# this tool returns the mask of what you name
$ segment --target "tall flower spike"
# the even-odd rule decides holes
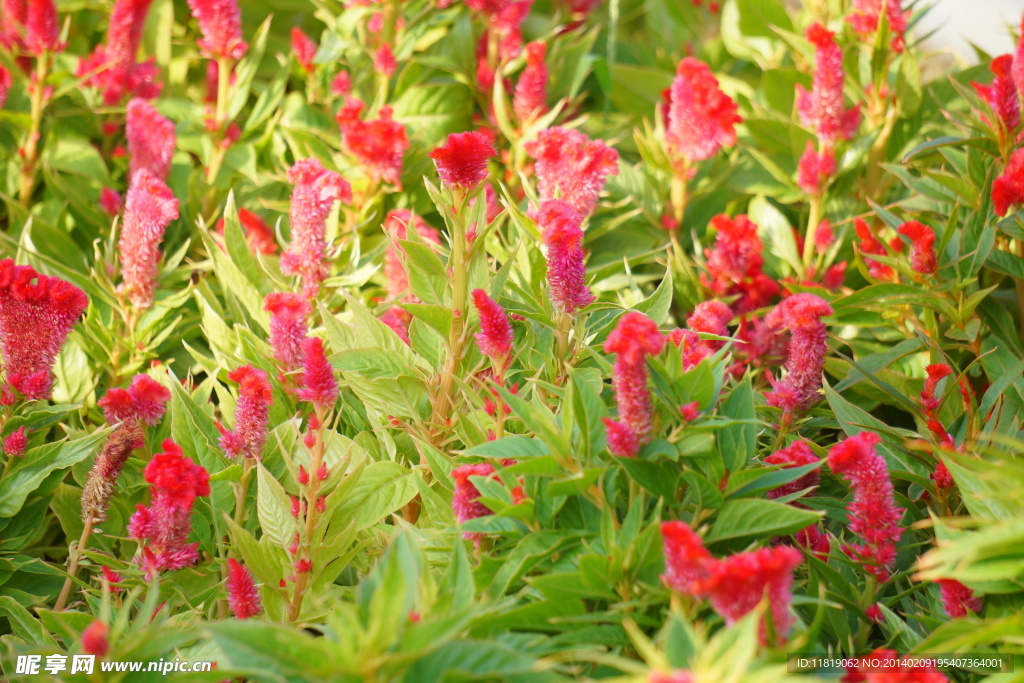
[[[833,446],[828,455],[828,464],[832,471],[848,482],[853,491],[853,500],[848,509],[850,531],[864,540],[863,544],[844,546],[843,550],[851,557],[865,563],[865,568],[881,582],[887,581],[896,557],[896,545],[903,532],[900,522],[903,510],[896,507],[893,490],[885,460],[875,449],[881,438],[873,433],[864,431]]]
[[[1021,122],[1021,108],[1020,97],[1013,75],[1014,57],[1010,54],[1005,54],[992,60],[989,67],[994,75],[992,83],[988,86],[973,82],[971,84],[977,92],[990,106],[1004,129],[1012,138]]]
[[[1017,88],[1019,96],[1024,100],[1024,16],[1022,16],[1019,33],[1018,44],[1014,53],[1011,73]]]
[[[0,0],[0,44],[9,50],[14,51],[23,47],[25,25],[27,14],[27,5],[26,0]]]
[[[497,152],[489,138],[481,132],[474,131],[449,135],[444,145],[435,148],[428,156],[433,159],[439,175],[445,185],[455,188],[470,189],[475,187],[485,180],[488,174],[487,162],[490,158],[496,156]]]
[[[1024,148],[1018,148],[1012,154],[1002,174],[996,178],[992,185],[991,197],[996,215],[1004,216],[1012,205],[1024,205]]]
[[[326,170],[317,159],[306,159],[296,163],[288,172],[288,179],[294,186],[290,208],[291,242],[281,258],[281,266],[283,274],[302,277],[303,289],[312,294],[327,275],[326,254],[326,220],[335,202],[349,203],[352,199],[351,187],[337,172]]]
[[[65,281],[38,273],[29,266],[17,266],[12,259],[2,259],[0,263],[0,348],[7,377],[7,386],[3,392],[5,403],[9,397],[11,387],[30,400],[44,399],[50,396],[52,383],[51,369],[72,327],[78,320],[88,303],[86,295],[78,288]]]
[[[827,328],[820,318],[833,315],[833,309],[820,297],[807,293],[799,293],[786,298],[769,314],[769,325],[789,328],[791,335],[785,368],[786,376],[776,383],[766,397],[768,403],[787,411],[806,410],[820,400],[821,377],[827,350]]]
[[[230,457],[243,456],[247,458],[260,459],[268,434],[268,416],[273,399],[271,386],[266,372],[246,364],[228,373],[229,380],[239,383],[239,395],[234,414],[234,431],[222,430],[221,446]]]
[[[779,285],[762,271],[764,260],[762,256],[763,246],[758,234],[758,227],[744,214],[731,219],[725,213],[713,217],[710,225],[716,232],[714,247],[705,249],[706,273],[701,273],[701,283],[718,296],[739,296],[731,307],[738,315],[766,306],[780,291]]]
[[[337,120],[342,133],[342,143],[344,148],[358,160],[372,181],[389,183],[400,188],[403,158],[409,144],[405,126],[393,120],[391,107],[381,107],[377,118],[367,121],[362,120],[360,116],[364,106],[362,101],[354,97],[348,99],[345,105],[337,115]]]
[[[878,31],[881,17],[885,16],[891,37],[891,46],[896,52],[901,52],[905,45],[904,34],[907,28],[911,12],[908,10],[904,12],[901,7],[901,0],[852,0],[852,10],[847,19],[854,31],[862,36],[870,38]]]
[[[816,22],[806,31],[806,37],[815,47],[815,67],[812,90],[808,92],[797,84],[797,108],[802,124],[814,129],[827,147],[839,140],[850,140],[859,125],[861,117],[859,107],[845,109],[843,92],[844,78],[842,51],[836,42],[834,34]]]
[[[917,221],[907,221],[896,231],[910,241],[910,259],[912,270],[922,274],[930,274],[935,272],[937,265],[936,253],[934,247],[936,236],[934,231],[929,227]]]
[[[10,458],[24,457],[27,446],[27,442],[26,427],[23,425],[4,438],[2,444],[2,452]]]
[[[281,366],[282,372],[290,372],[299,368],[303,363],[305,355],[303,347],[308,331],[308,319],[312,312],[312,306],[308,299],[299,294],[288,292],[272,292],[264,298],[264,310],[271,314],[269,341],[275,358]]]
[[[546,248],[547,276],[552,302],[555,307],[571,315],[577,310],[591,303],[595,299],[585,283],[586,271],[582,246],[583,234],[581,227],[582,218],[570,204],[563,200],[549,200],[542,204],[538,212],[537,221],[541,231],[541,239]]]
[[[314,337],[306,340],[304,344],[305,360],[304,359],[303,387],[296,393],[301,400],[313,403],[317,408],[330,409],[337,401],[339,395],[337,382],[333,370],[324,353],[322,340]]]
[[[660,525],[665,557],[666,571],[660,577],[663,583],[671,589],[681,593],[691,595],[695,594],[693,587],[694,582],[708,578],[714,559],[704,546],[700,538],[689,525],[681,521],[668,521]]]
[[[24,47],[30,55],[39,56],[46,52],[54,52],[63,50],[65,45],[59,41],[60,24],[54,0],[27,0],[27,9],[25,23],[25,30]]]
[[[118,105],[126,95],[150,98],[158,96],[161,85],[154,80],[159,71],[152,59],[139,65],[136,60],[148,11],[153,0],[117,0],[111,12],[105,45],[98,46],[91,55],[80,63],[77,76],[87,78],[86,84],[101,89],[106,106]]]
[[[291,28],[291,45],[292,53],[301,67],[308,73],[312,73],[315,68],[313,60],[317,50],[316,44],[298,27]]]
[[[830,178],[835,174],[837,167],[835,156],[833,150],[827,148],[820,153],[816,151],[813,144],[809,140],[798,164],[798,185],[806,193],[813,196],[822,194]]]
[[[123,282],[118,289],[139,310],[149,309],[153,305],[160,255],[160,245],[165,229],[170,222],[178,218],[178,201],[167,186],[147,169],[142,168],[134,175],[128,191],[119,245],[122,278]]]
[[[228,558],[228,577],[227,581],[228,597],[228,602],[232,612],[236,619],[247,619],[257,615],[263,610],[258,588],[250,572],[234,558]]]
[[[618,410],[619,421],[630,429],[637,439],[637,445],[643,445],[650,441],[651,420],[653,412],[648,384],[647,357],[659,354],[667,341],[655,323],[640,312],[631,311],[620,318],[616,327],[608,337],[604,346],[605,352],[617,354],[613,369],[613,387]]]
[[[606,434],[609,450],[615,455],[621,457],[635,457],[639,452],[641,445],[637,436],[628,425],[620,421],[605,417],[601,419],[606,429]]]
[[[523,144],[524,150],[536,159],[535,167],[541,203],[554,199],[566,200],[584,219],[592,213],[608,176],[618,174],[618,153],[600,140],[591,140],[580,131],[559,127],[554,127],[539,132],[536,139]]]
[[[545,61],[547,44],[542,41],[535,41],[526,45],[526,65],[519,77],[515,90],[513,100],[513,110],[521,123],[526,123],[546,113],[547,82],[549,74]]]
[[[181,569],[194,563],[198,557],[198,543],[187,543],[191,528],[191,513],[195,498],[210,495],[208,472],[185,456],[177,444],[168,438],[163,444],[164,451],[154,456],[144,470],[145,479],[151,486],[152,501],[149,508],[139,504],[128,525],[128,535],[144,545],[140,563],[149,575],[158,571]]]
[[[742,121],[736,103],[721,91],[718,81],[706,64],[692,57],[687,57],[681,61],[669,93],[669,101],[667,113],[666,138],[669,153],[677,164],[690,164],[710,158],[723,147],[732,146],[736,141],[735,125]]]
[[[126,135],[128,143],[129,161],[129,176],[133,178],[141,169],[146,169],[157,179],[165,182],[168,175],[176,143],[175,124],[164,117],[146,100],[139,98],[134,98],[127,104]]]
[[[507,315],[502,307],[487,295],[483,289],[477,289],[472,292],[474,305],[479,313],[481,330],[476,334],[475,339],[482,353],[494,359],[503,366],[511,352],[513,337],[514,333]]]
[[[975,596],[972,590],[958,581],[951,579],[939,579],[940,594],[946,614],[952,618],[966,617],[969,613],[980,614],[982,609],[982,601],[980,597]]]
[[[239,59],[247,52],[248,45],[242,38],[241,18],[238,0],[188,0],[188,4],[199,25],[203,36],[197,43],[205,55],[212,58],[226,58]]]

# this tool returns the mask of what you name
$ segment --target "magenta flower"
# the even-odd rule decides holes
[[[1022,17],[1020,26],[1018,44],[1014,53],[1011,73],[1017,88],[1019,94],[1024,98],[1024,17]]]
[[[902,10],[901,5],[902,0],[852,0],[852,11],[847,20],[855,32],[865,37],[872,38],[877,31],[879,26],[880,18],[885,15],[891,37],[891,46],[896,52],[901,52],[905,45],[904,34],[907,28],[911,12]]]
[[[291,28],[291,45],[292,53],[301,67],[308,73],[312,73],[315,68],[313,60],[317,50],[317,45],[298,27]]]
[[[743,120],[738,114],[736,103],[720,89],[718,81],[706,64],[692,57],[687,57],[681,61],[669,93],[666,131],[665,135],[669,153],[677,164],[687,164],[708,159],[716,154],[721,148],[734,145],[736,141],[735,125]]]
[[[815,47],[815,67],[812,90],[808,92],[797,84],[797,108],[802,124],[816,130],[821,141],[828,147],[838,140],[850,140],[859,125],[861,117],[859,107],[846,109],[843,91],[845,75],[843,68],[842,51],[836,42],[834,34],[816,22],[807,29],[806,37]]]
[[[991,194],[995,215],[1004,216],[1012,205],[1024,205],[1024,148],[1018,148],[1012,154],[1002,174],[998,176],[992,184]]]
[[[513,110],[521,123],[526,123],[546,113],[548,108],[546,103],[547,93],[548,70],[545,62],[546,52],[546,44],[542,41],[536,41],[526,45],[526,65],[519,77],[515,90],[513,100]]]
[[[969,612],[975,614],[980,614],[982,610],[982,601],[980,597],[975,596],[972,590],[963,584],[953,579],[939,579],[940,594],[946,614],[953,619],[967,616]]]
[[[62,50],[67,46],[59,41],[60,24],[54,0],[27,0],[27,7],[24,26],[25,33],[24,42],[24,47],[27,53],[34,56],[39,56],[46,52],[57,52]]]
[[[707,358],[711,357],[724,346],[725,341],[700,339],[699,332],[719,336],[728,336],[729,332],[727,325],[733,319],[733,313],[727,305],[717,301],[706,301],[697,305],[693,313],[687,320],[688,329],[676,329],[669,338],[682,349],[683,365],[685,370],[690,370]]]
[[[304,289],[309,293],[314,292],[327,275],[326,253],[327,247],[325,236],[327,218],[336,200],[348,203],[352,200],[351,187],[337,172],[326,170],[317,159],[307,159],[298,162],[288,171],[288,179],[294,186],[291,202],[290,220],[291,224],[291,242],[281,258],[281,269],[284,274],[301,277]]]
[[[135,98],[128,102],[126,124],[126,135],[128,143],[129,161],[129,176],[133,177],[142,169],[146,169],[157,179],[166,183],[176,143],[175,125],[171,121],[164,117],[145,99]]]
[[[799,293],[784,299],[768,316],[768,323],[776,328],[784,327],[790,330],[791,336],[786,363],[786,376],[774,384],[772,390],[766,394],[767,403],[787,411],[806,410],[820,400],[821,376],[827,351],[827,328],[820,318],[833,314],[833,309],[820,297],[807,293]]]
[[[376,119],[364,121],[360,116],[364,106],[362,101],[354,97],[348,99],[344,107],[339,111],[337,118],[342,134],[342,142],[344,149],[358,160],[372,181],[388,183],[400,188],[403,158],[409,144],[405,126],[393,120],[391,107],[381,107]]]
[[[632,310],[620,318],[616,327],[608,337],[604,346],[605,352],[617,354],[613,370],[613,387],[618,410],[619,421],[631,431],[640,446],[650,441],[651,420],[653,411],[648,385],[647,356],[660,354],[666,341],[654,322],[641,313]]]
[[[718,296],[738,296],[732,307],[736,314],[746,313],[769,304],[780,291],[779,285],[763,272],[763,245],[758,235],[758,227],[745,215],[740,215],[733,219],[723,213],[712,218],[710,225],[716,232],[714,247],[705,249],[706,273],[701,273],[701,283]]]
[[[480,132],[473,131],[449,135],[444,145],[435,148],[428,156],[433,159],[439,175],[445,185],[453,188],[472,189],[485,180],[488,174],[487,161],[498,154],[489,137]]]
[[[595,299],[585,283],[586,271],[582,246],[583,232],[581,228],[582,216],[565,200],[548,200],[541,205],[537,215],[537,222],[541,230],[541,239],[547,250],[547,276],[552,302],[555,307],[571,315],[577,310],[591,303]]]
[[[312,312],[312,306],[308,299],[299,294],[287,292],[274,292],[267,295],[264,300],[264,309],[271,314],[269,340],[274,357],[280,364],[283,372],[290,372],[300,367],[304,360],[303,344],[306,339],[308,331],[308,319]]]
[[[247,619],[258,614],[263,610],[258,588],[250,572],[234,558],[228,558],[228,577],[227,581],[228,597],[228,602],[232,612],[236,619]]]
[[[119,246],[122,282],[118,289],[139,310],[149,309],[153,304],[158,270],[158,264],[161,254],[159,246],[167,226],[178,217],[178,201],[164,182],[147,169],[143,168],[135,172],[128,190]]]
[[[322,340],[316,337],[311,337],[304,342],[304,354],[305,352],[303,379],[303,387],[296,392],[301,400],[313,403],[317,409],[327,410],[334,406],[337,401],[339,394],[337,382],[333,370],[324,353]]]
[[[200,27],[203,37],[197,42],[206,57],[221,58],[241,59],[249,47],[242,37],[240,10],[237,0],[188,0],[188,4]]]
[[[470,480],[470,476],[496,477],[494,467],[488,463],[472,464],[462,465],[452,470],[451,475],[455,484],[455,488],[452,501],[452,509],[459,524],[481,517],[492,514],[492,511],[479,501],[481,495],[475,484]],[[463,532],[463,538],[477,543],[484,537],[483,533]]]
[[[829,180],[835,173],[837,168],[835,156],[831,149],[826,149],[820,153],[816,152],[812,143],[808,140],[805,150],[798,163],[798,186],[809,195],[818,195],[822,194]]]
[[[82,643],[82,651],[88,655],[92,655],[98,657],[105,657],[109,650],[108,627],[104,622],[98,619],[94,619],[86,629],[82,633],[81,639]]]
[[[510,322],[503,308],[487,295],[483,289],[477,289],[472,292],[474,304],[479,314],[481,330],[475,336],[476,342],[483,354],[491,357],[497,363],[503,366],[511,351],[514,333]]]
[[[994,76],[992,83],[987,86],[974,82],[970,83],[982,98],[989,104],[1002,127],[1001,135],[1013,135],[1021,123],[1021,109],[1020,96],[1013,76],[1014,60],[1013,55],[1007,54],[994,58],[989,66]]]
[[[937,267],[937,259],[934,247],[936,236],[934,231],[929,227],[917,221],[909,221],[902,224],[896,232],[910,240],[910,259],[912,270],[922,274],[929,274],[934,273]]]
[[[101,190],[99,201],[99,205],[109,216],[114,217],[120,214],[123,207],[123,199],[121,194],[111,188],[105,187]]]
[[[234,419],[235,429],[229,432],[221,428],[222,436],[219,443],[229,457],[243,456],[247,458],[260,459],[268,434],[268,414],[273,401],[272,389],[266,372],[246,364],[228,373],[229,380],[239,383],[239,394],[235,408]]]
[[[2,446],[2,452],[11,458],[23,457],[27,446],[26,426],[21,426],[3,439]]]
[[[99,45],[89,57],[82,60],[76,73],[80,77],[87,77],[86,84],[100,89],[103,93],[104,104],[113,106],[121,102],[125,96],[135,96],[150,99],[159,94],[162,85],[154,81],[159,71],[153,59],[141,64],[136,61],[148,10],[153,0],[117,0],[111,12],[105,45]]]
[[[694,588],[695,582],[708,578],[712,566],[715,561],[703,545],[701,539],[687,523],[680,521],[668,521],[660,525],[665,557],[666,571],[660,577],[663,583],[671,589],[686,595],[696,595]]]
[[[536,139],[524,144],[524,150],[536,159],[534,170],[537,176],[541,204],[554,199],[561,199],[567,202],[584,218],[592,214],[608,175],[618,175],[618,153],[600,140],[591,140],[578,131],[559,127],[554,127],[539,132]]]
[[[637,436],[630,427],[620,421],[605,417],[602,421],[606,429],[606,437],[610,452],[619,457],[635,457],[639,452],[641,445]]]
[[[377,51],[375,55],[374,62],[375,69],[386,78],[390,78],[397,67],[397,61],[390,45],[384,43]]]
[[[0,44],[12,52],[22,49],[24,45],[24,34],[27,15],[27,0],[0,0]]]

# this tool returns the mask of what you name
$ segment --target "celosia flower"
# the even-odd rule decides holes
[[[397,66],[397,61],[390,45],[384,43],[378,50],[375,56],[374,63],[376,70],[387,78],[392,76]]]
[[[269,341],[275,359],[281,364],[283,372],[291,372],[302,365],[305,357],[303,347],[308,331],[308,319],[312,312],[312,306],[307,298],[295,293],[285,292],[274,292],[267,295],[264,300],[264,309],[271,314]]]
[[[24,26],[25,30],[24,47],[27,53],[34,56],[39,56],[46,52],[62,51],[66,45],[59,41],[60,25],[54,0],[28,0]]]
[[[291,28],[291,45],[292,53],[301,67],[308,73],[312,73],[315,68],[313,60],[317,50],[316,44],[298,27]]]
[[[762,271],[764,260],[762,256],[763,246],[758,234],[758,227],[745,214],[732,219],[721,213],[712,219],[711,227],[717,232],[714,247],[705,249],[706,266],[707,272],[701,274],[701,283],[718,296],[738,296],[732,307],[736,313],[742,314],[767,305],[780,291],[779,285]]]
[[[937,489],[942,490],[946,490],[950,489],[955,485],[955,481],[945,464],[940,459],[936,465],[931,476]]]
[[[725,341],[700,338],[699,333],[711,334],[718,336],[728,336],[728,324],[733,317],[731,309],[726,305],[717,301],[706,301],[697,305],[687,320],[688,329],[678,329],[673,332],[670,338],[676,346],[681,346],[684,370],[690,370],[707,358],[711,357],[724,346]]]
[[[156,454],[144,470],[145,480],[151,484],[152,501],[149,508],[139,504],[128,525],[129,536],[144,545],[141,566],[150,574],[156,571],[180,569],[194,563],[198,557],[198,543],[187,543],[191,528],[191,512],[196,497],[210,495],[209,476],[206,470],[185,456],[177,444],[169,439],[163,442],[164,452]]]
[[[111,570],[107,565],[102,565],[102,573],[103,577],[109,585],[110,592],[113,594],[117,594],[121,589],[117,584],[123,581],[123,577],[118,572]]]
[[[0,343],[7,379],[6,395],[13,388],[29,400],[49,398],[52,383],[51,369],[72,327],[88,304],[87,296],[78,288],[65,281],[38,273],[31,266],[16,266],[12,259],[2,259],[0,263]]]
[[[860,241],[858,248],[862,254],[870,276],[875,279],[884,280],[891,280],[895,274],[892,268],[875,260],[867,258],[868,255],[879,255],[884,256],[889,254],[885,247],[876,237],[866,222],[857,217],[854,222],[856,233]],[[896,237],[890,244],[891,251],[898,253],[903,250],[903,242]]]
[[[1014,53],[1011,73],[1019,93],[1024,97],[1024,16],[1022,18],[1018,35],[1018,44]]]
[[[849,544],[842,549],[851,557],[865,563],[866,570],[882,582],[887,581],[896,557],[896,545],[903,532],[900,522],[903,510],[896,507],[892,485],[885,460],[875,449],[881,439],[878,435],[866,431],[846,439],[833,447],[828,454],[829,468],[849,483],[853,491],[853,500],[849,507],[849,530],[864,540],[863,544]]]
[[[146,100],[139,98],[134,98],[127,104],[126,135],[128,141],[129,161],[129,175],[131,179],[142,169],[146,169],[157,179],[165,182],[168,175],[176,142],[175,126],[171,121],[164,117]]]
[[[910,10],[904,12],[901,7],[901,0],[852,0],[852,11],[847,20],[855,32],[864,36],[873,36],[879,28],[880,18],[885,15],[891,37],[891,46],[896,52],[901,52],[905,46],[904,36],[910,16]]]
[[[90,624],[82,633],[82,650],[85,654],[103,658],[109,651],[109,644],[107,636],[108,632],[108,626],[102,621],[96,618]]]
[[[936,238],[934,231],[929,227],[917,221],[909,221],[902,224],[896,232],[910,240],[910,258],[912,270],[922,274],[930,274],[935,272],[937,266],[934,245]]]
[[[666,571],[660,577],[663,583],[671,589],[684,594],[695,595],[694,583],[709,576],[712,565],[715,561],[703,545],[701,539],[685,522],[679,521],[662,522],[660,529],[664,548]]]
[[[811,525],[796,533],[793,537],[797,544],[810,552],[823,561],[827,560],[831,547],[831,541],[827,533],[819,531],[816,525]]]
[[[255,254],[272,255],[277,253],[278,247],[275,237],[270,228],[259,215],[242,207],[238,212],[238,221],[246,237],[247,247]],[[225,222],[222,217],[217,223],[216,230],[219,234],[224,235],[225,229]]]
[[[719,83],[707,65],[691,56],[681,60],[669,94],[666,131],[665,135],[669,153],[678,164],[688,164],[707,159],[714,155],[724,146],[732,146],[736,141],[735,125],[743,120],[738,114],[736,103],[719,89]]]
[[[608,175],[618,175],[618,153],[600,140],[591,140],[578,131],[559,127],[554,127],[539,132],[536,139],[523,144],[524,150],[536,159],[534,170],[537,176],[540,199],[542,203],[552,199],[566,200],[581,216],[586,217],[592,214]]]
[[[821,376],[827,351],[827,329],[821,318],[833,314],[833,309],[820,297],[807,293],[799,293],[784,299],[769,315],[769,324],[775,327],[784,327],[790,330],[791,335],[785,368],[786,376],[774,384],[772,391],[766,394],[767,403],[787,411],[806,410],[820,400]]]
[[[968,612],[980,615],[982,608],[982,601],[980,597],[975,596],[972,590],[963,584],[953,579],[939,579],[940,594],[945,611],[950,618],[958,618],[967,616]]]
[[[818,462],[819,458],[805,441],[800,440],[764,458],[765,464],[780,465],[785,469],[804,466]],[[774,499],[788,496],[817,486],[819,482],[819,474],[817,470],[813,470],[792,481],[767,492],[767,499]]]
[[[475,336],[476,342],[482,353],[494,359],[496,363],[503,366],[510,354],[514,333],[510,322],[503,308],[486,294],[485,290],[477,289],[472,292],[474,305],[479,313],[481,330]]]
[[[136,56],[140,45],[147,14],[152,0],[118,0],[111,11],[106,44],[98,46],[91,55],[80,63],[77,75],[87,77],[85,84],[102,89],[104,102],[108,106],[119,104],[126,95],[151,98],[159,94],[161,85],[154,80],[159,71],[152,58],[143,64],[136,63]]]
[[[1024,148],[1018,148],[1012,154],[1002,174],[996,178],[992,185],[991,196],[996,215],[1004,216],[1012,205],[1024,205]]]
[[[337,97],[343,97],[348,95],[351,91],[352,86],[350,73],[345,70],[341,70],[331,82],[331,94]]]
[[[459,524],[484,516],[491,515],[493,511],[480,502],[481,495],[475,484],[470,480],[470,476],[479,476],[493,478],[497,476],[494,467],[488,463],[477,463],[458,466],[452,470],[451,476],[455,484],[455,488],[452,501],[452,509]],[[463,532],[463,538],[477,543],[484,537],[483,533]]]
[[[619,457],[635,457],[639,452],[641,445],[637,436],[630,427],[620,421],[605,417],[602,421],[606,429],[606,437],[610,452]]]
[[[582,218],[570,204],[563,200],[548,200],[541,205],[536,219],[541,230],[541,239],[546,247],[547,276],[552,302],[555,307],[571,315],[577,310],[591,303],[595,299],[585,283],[586,271],[582,246],[583,234],[581,227]]]
[[[921,396],[922,405],[927,416],[932,417],[941,405],[941,397],[937,397],[935,393],[939,382],[946,377],[950,376],[953,372],[952,368],[946,364],[938,363],[929,365],[925,368],[927,376]]]
[[[166,404],[171,398],[170,391],[155,379],[147,374],[140,374],[135,376],[127,389],[115,388],[110,389],[104,398],[98,401],[98,405],[103,411],[106,421],[112,425],[131,419],[149,426],[154,426],[160,422],[166,410]]]
[[[327,410],[334,406],[339,396],[338,387],[333,368],[328,361],[323,350],[323,343],[321,339],[315,337],[307,339],[304,343],[304,357],[303,387],[296,392],[301,400],[311,402],[319,409]]]
[[[863,658],[857,666],[847,667],[847,674],[841,679],[841,683],[948,683],[948,678],[918,656],[911,656],[900,658],[894,650],[879,648]],[[886,666],[881,668],[877,665],[878,661],[886,662]]]
[[[736,554],[709,565],[709,575],[705,578],[696,580],[691,585],[692,590],[698,594],[706,596],[718,614],[724,618],[727,624],[733,624],[754,609],[767,594],[769,610],[761,627],[761,641],[767,643],[767,625],[770,621],[776,642],[785,642],[787,633],[792,622],[789,610],[792,599],[792,581],[793,569],[802,561],[802,554],[792,547],[781,545]]]
[[[816,152],[813,144],[808,140],[805,150],[798,163],[798,185],[806,194],[815,196],[822,194],[829,180],[835,173],[837,168],[835,156],[831,149],[825,149],[820,153]]]
[[[178,201],[167,186],[147,169],[143,168],[135,173],[128,191],[119,245],[122,281],[118,289],[137,309],[147,309],[153,305],[159,261],[161,254],[159,246],[167,225],[178,217]]]
[[[488,174],[487,163],[490,158],[495,156],[497,152],[489,138],[481,132],[474,131],[449,135],[444,145],[435,148],[428,156],[433,159],[439,175],[444,184],[452,188],[470,189],[475,187],[485,180]]]
[[[819,224],[815,230],[814,236],[815,246],[819,253],[823,253],[835,243],[836,237],[829,220],[823,219]]]
[[[342,134],[342,143],[345,150],[357,158],[373,181],[390,183],[400,188],[400,184],[404,153],[410,147],[405,126],[393,120],[391,107],[381,107],[375,120],[363,121],[360,117],[364,104],[358,98],[349,98],[336,117]]]
[[[228,431],[221,428],[222,436],[219,444],[230,457],[243,456],[247,458],[260,459],[267,438],[269,410],[273,400],[272,389],[266,372],[246,364],[228,373],[229,380],[239,383],[239,394],[234,413],[234,430]]]
[[[605,353],[616,353],[612,381],[618,412],[619,421],[628,427],[635,436],[639,445],[648,444],[651,425],[652,409],[650,391],[648,387],[647,355],[658,355],[664,347],[666,339],[652,320],[639,312],[631,311],[620,318],[615,328],[609,335],[604,346]]]
[[[0,67],[0,108],[4,107],[9,90],[12,85],[12,77],[9,71],[2,67]]]
[[[256,615],[262,611],[262,605],[258,589],[253,578],[248,569],[233,558],[228,558],[228,577],[227,581],[228,597],[228,602],[233,615],[238,619],[247,619]]]
[[[547,112],[546,95],[548,71],[545,61],[546,53],[546,43],[542,41],[535,41],[526,45],[526,65],[519,77],[515,90],[513,100],[513,109],[520,122],[528,122]]]
[[[14,52],[23,47],[23,38],[27,13],[27,0],[0,0],[0,44],[9,50]]]
[[[121,194],[110,188],[104,187],[101,191],[99,199],[99,204],[101,208],[105,212],[112,217],[117,216],[121,211],[123,207],[123,199]]]
[[[528,16],[534,0],[521,0],[517,2],[507,3],[494,17],[488,29],[496,35],[498,46],[498,62],[506,62],[517,57],[521,51],[523,42],[521,29],[523,24]],[[480,42],[487,40],[485,35]]]
[[[680,407],[680,415],[682,419],[688,422],[691,422],[699,418],[700,414],[699,402],[694,401],[686,404]]]
[[[237,0],[188,0],[188,4],[199,25],[203,38],[197,42],[206,57],[240,59],[249,47],[242,39],[241,18]]]
[[[21,426],[3,439],[2,446],[3,453],[11,458],[22,457],[27,447],[26,426]]]
[[[801,121],[804,125],[815,129],[820,139],[828,146],[839,140],[850,140],[860,123],[860,108],[845,109],[843,92],[844,78],[842,51],[835,40],[834,34],[816,22],[806,31],[806,37],[815,47],[815,67],[812,90],[808,92],[797,84],[797,108]]]
[[[340,201],[347,203],[352,201],[351,187],[337,172],[326,170],[317,159],[306,159],[296,163],[288,172],[288,179],[294,186],[290,209],[291,241],[281,258],[281,269],[284,274],[302,277],[303,288],[309,292],[315,291],[327,274],[326,255],[326,220],[335,202]]]
[[[1013,55],[1005,54],[992,60],[989,67],[994,75],[992,83],[987,86],[974,82],[970,83],[978,93],[990,106],[1006,132],[1013,134],[1021,123],[1020,98],[1012,72],[1014,60]]]

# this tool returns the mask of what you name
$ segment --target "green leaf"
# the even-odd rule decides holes
[[[66,469],[92,455],[112,430],[108,428],[98,430],[82,438],[54,443],[49,443],[30,449],[23,457],[16,459],[12,467],[0,480],[0,519],[13,517],[22,507],[29,495],[35,491],[53,472]]]
[[[265,536],[278,546],[284,548],[289,545],[297,530],[296,519],[291,512],[291,500],[281,485],[261,463],[257,463],[257,513],[261,528]]]
[[[707,537],[709,542],[745,537],[759,536],[784,535],[792,534],[816,522],[821,517],[821,513],[767,500],[755,499],[729,500],[718,513]]]
[[[358,532],[386,519],[389,515],[405,506],[414,498],[417,492],[416,478],[418,474],[396,463],[388,461],[372,462],[361,473],[358,480],[341,502],[337,510],[332,516],[332,524],[343,523],[347,520],[352,519]]]

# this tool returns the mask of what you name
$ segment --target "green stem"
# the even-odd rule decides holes
[[[228,122],[227,115],[229,100],[230,77],[235,62],[230,57],[217,57],[218,72],[217,97],[215,112],[215,129],[211,134],[211,143],[212,147],[209,165],[207,169],[207,181],[211,187],[204,203],[204,213],[210,214],[216,194],[214,186],[227,151],[222,144],[226,136]]]
[[[316,440],[312,449],[308,482],[306,486],[306,504],[304,534],[297,558],[304,557],[312,561],[313,543],[312,539],[321,513],[316,509],[321,484],[319,473],[323,460],[325,450],[324,441],[324,426],[328,416],[322,406],[316,406],[317,426],[315,434]],[[288,620],[293,622],[298,620],[307,586],[312,570],[308,572],[297,573],[296,580],[288,610]]]
[[[93,529],[93,520],[86,521],[78,543],[72,547],[69,554],[67,571],[68,575],[56,602],[53,610],[59,612],[64,609],[70,596],[71,592],[77,572],[82,549],[86,548]]]
[[[35,174],[42,117],[46,104],[45,92],[46,88],[45,84],[49,68],[50,53],[47,51],[38,56],[36,61],[35,82],[32,88],[30,103],[30,125],[24,148],[25,155],[21,173],[21,179],[19,195],[20,204],[25,208],[29,207],[35,184]]]
[[[802,258],[805,279],[809,277],[809,271],[813,263],[816,246],[815,243],[815,236],[817,227],[821,220],[822,197],[819,193],[810,197],[809,208],[809,214],[807,228],[805,233]]]

